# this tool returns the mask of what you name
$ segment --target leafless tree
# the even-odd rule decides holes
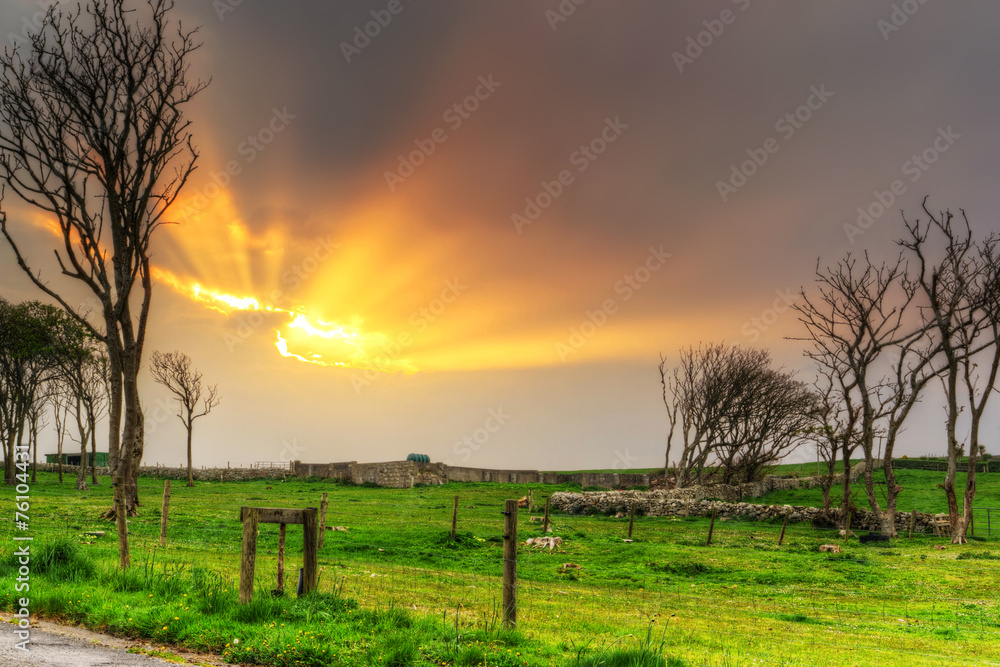
[[[37,480],[37,460],[38,454],[39,434],[48,424],[46,410],[51,381],[47,381],[31,407],[27,414],[27,425],[29,433],[29,444],[32,454],[32,476],[31,480],[33,485]]]
[[[896,480],[892,465],[892,455],[897,435],[921,391],[935,374],[926,361],[933,356],[926,329],[919,320],[914,304],[915,288],[908,279],[902,257],[891,264],[874,265],[866,254],[863,262],[851,255],[834,266],[816,271],[817,293],[802,290],[800,299],[794,306],[807,332],[803,339],[811,344],[806,354],[832,382],[847,424],[854,426],[846,432],[856,439],[865,457],[863,480],[868,501],[886,535],[895,535],[895,506],[901,487]],[[879,433],[887,436],[880,457],[886,477],[886,507],[883,511],[875,490],[876,444]],[[845,480],[844,513],[849,509],[849,480]],[[845,473],[849,475],[849,466],[845,462]]]
[[[169,389],[179,404],[178,416],[184,425],[187,436],[187,449],[188,487],[193,487],[192,448],[192,440],[193,424],[195,420],[208,414],[220,403],[216,384],[203,388],[201,371],[192,368],[191,360],[187,355],[177,351],[170,353],[162,353],[154,351],[151,358],[150,371],[155,381]]]
[[[663,356],[659,367],[669,422],[668,449],[675,434],[682,448],[677,474],[677,486],[684,486],[694,481],[702,482],[709,461],[718,466],[724,484],[755,480],[765,467],[778,461],[798,447],[807,436],[808,415],[814,408],[814,399],[808,390],[789,373],[773,367],[769,352],[762,350],[713,344],[697,349],[691,348],[681,352],[679,366],[669,373]]]
[[[138,502],[137,478],[144,447],[143,419],[138,383],[152,292],[149,258],[150,239],[191,174],[197,158],[183,108],[206,84],[189,77],[189,57],[198,47],[194,33],[171,21],[172,0],[147,0],[139,10],[120,0],[87,0],[70,11],[52,6],[26,48],[16,46],[0,55],[0,176],[11,191],[55,221],[60,237],[53,247],[62,275],[93,293],[100,305],[95,314],[71,304],[70,289],[50,283],[22,250],[4,211],[0,212],[0,230],[13,250],[18,265],[37,287],[56,301],[106,346],[112,381],[109,448],[111,472],[122,479],[127,512],[134,515]],[[127,542],[123,542],[122,564],[127,564]]]
[[[53,413],[53,423],[56,435],[58,460],[57,465],[59,483],[63,484],[63,453],[69,415],[69,403],[66,396],[65,385],[61,383],[55,383],[50,394],[50,401]]]
[[[841,517],[849,507],[851,490],[850,461],[858,445],[859,440],[856,430],[856,413],[852,415],[847,409],[845,402],[838,389],[836,378],[832,377],[829,369],[824,367],[820,375],[813,384],[813,392],[816,397],[816,408],[811,414],[811,438],[816,445],[818,458],[822,460],[825,466],[825,474],[820,476],[824,507],[824,512],[829,516],[832,489],[836,476],[838,457],[842,463]]]
[[[979,452],[979,431],[983,415],[996,384],[1000,352],[997,318],[998,274],[1000,267],[997,236],[991,235],[978,244],[973,237],[971,226],[963,210],[960,221],[949,211],[932,213],[925,198],[921,206],[927,220],[904,221],[908,234],[900,243],[913,257],[916,266],[913,279],[923,297],[921,312],[927,325],[934,333],[938,344],[933,352],[941,357],[939,372],[946,395],[946,428],[948,463],[944,485],[953,531],[952,542],[964,544],[975,495],[975,467]],[[963,502],[963,512],[959,514],[955,486],[958,460],[964,450],[957,435],[960,414],[968,406],[970,413],[970,443],[968,463],[969,470]],[[981,362],[986,366],[985,374],[977,370]]]
[[[78,490],[87,490],[86,479],[89,447],[96,454],[96,426],[108,407],[105,387],[107,368],[106,358],[96,349],[89,347],[83,356],[72,360],[66,364],[63,376],[70,395],[69,407],[77,426],[75,439],[80,446],[81,457],[77,483]]]

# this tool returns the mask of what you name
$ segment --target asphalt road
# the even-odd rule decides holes
[[[77,628],[61,626],[52,623],[42,622],[39,627],[32,627],[30,641],[27,652],[15,648],[15,644],[20,640],[15,634],[16,627],[3,621],[0,625],[0,667],[20,667],[24,666],[53,667],[163,667],[168,665],[178,667],[178,663],[127,652],[128,647],[144,644],[119,639]],[[201,664],[220,664],[210,656],[183,656]]]

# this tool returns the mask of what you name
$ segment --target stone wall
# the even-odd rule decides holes
[[[676,492],[655,490],[650,492],[627,491],[590,492],[581,493],[557,492],[550,497],[551,508],[572,514],[595,514],[612,515],[619,512],[627,513],[634,503],[637,512],[647,516],[709,516],[716,510],[719,518],[739,518],[750,521],[782,520],[790,508],[790,521],[814,521],[825,524],[822,508],[781,505],[762,505],[743,502],[729,502],[679,497]],[[851,526],[854,531],[881,530],[874,514],[870,510],[857,509],[852,519]],[[918,532],[931,531],[932,514],[917,513],[915,525]],[[910,513],[896,512],[895,520],[897,531],[901,532],[909,530]],[[839,521],[839,510],[831,510],[831,517]]]
[[[544,483],[548,484],[579,483],[583,487],[598,486],[610,489],[650,485],[650,475],[629,473],[545,473],[534,470],[509,470],[487,469],[453,466],[442,463],[421,463],[410,461],[400,461],[373,463],[304,463],[297,460],[294,465],[298,477],[337,478],[357,484],[367,483],[396,488],[409,488],[416,484],[443,484],[450,481],[460,482],[527,483]]]
[[[242,481],[264,479],[281,479],[295,475],[292,471],[279,469],[233,468],[208,468],[192,470],[195,481]],[[187,467],[142,466],[139,471],[140,476],[176,480],[187,480]],[[62,469],[65,477],[75,478],[79,473],[79,466],[63,464]],[[37,463],[37,471],[58,473],[58,464]],[[111,473],[107,467],[97,467],[97,476],[107,476]],[[90,480],[90,467],[87,466],[87,479]]]

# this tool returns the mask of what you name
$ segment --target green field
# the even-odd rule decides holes
[[[533,490],[536,503],[557,488],[540,485],[458,484],[402,490],[337,485],[319,480],[200,483],[193,489],[173,486],[168,547],[158,548],[162,480],[140,479],[143,509],[130,523],[133,569],[119,574],[114,527],[96,518],[107,502],[108,483],[83,494],[43,473],[31,491],[30,532],[34,540],[30,595],[32,612],[124,636],[152,638],[165,654],[178,645],[221,654],[230,661],[273,665],[575,665],[579,664],[740,665],[909,665],[1000,664],[1000,540],[978,536],[968,545],[934,549],[948,541],[923,535],[882,547],[847,543],[842,554],[819,553],[819,544],[839,542],[835,532],[792,523],[779,547],[780,524],[717,521],[711,546],[705,547],[708,520],[636,517],[633,543],[624,543],[628,522],[600,516],[554,516],[555,534],[564,538],[563,550],[551,553],[520,547],[518,629],[507,633],[499,625],[504,500]],[[345,526],[348,531],[325,531],[318,596],[273,598],[278,530],[276,525],[261,525],[259,544],[255,603],[239,608],[236,597],[241,528],[237,519],[239,506],[296,507],[318,506],[322,492],[329,493],[328,526]],[[4,551],[0,557],[6,586],[0,599],[9,612],[20,595],[14,591],[13,528],[12,517],[3,517]],[[941,474],[906,470],[915,476],[901,498],[901,510],[911,493],[926,512]],[[288,526],[287,588],[294,591],[294,574],[301,561],[301,528]],[[519,517],[519,541],[541,534],[523,509]],[[448,540],[453,498],[459,495],[458,541]],[[988,503],[996,503],[996,487],[987,475],[978,488]],[[818,500],[818,490],[801,493],[803,500]],[[789,502],[793,497],[767,497],[765,502]],[[106,530],[105,537],[84,536],[84,532]]]

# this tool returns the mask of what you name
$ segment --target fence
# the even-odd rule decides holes
[[[993,559],[960,559],[947,541],[921,535],[886,548],[868,547],[807,523],[788,523],[779,547],[783,523],[721,516],[715,521],[711,546],[706,546],[708,518],[634,516],[630,518],[553,514],[554,532],[565,541],[552,551],[524,546],[524,539],[542,535],[542,492],[535,488],[537,510],[519,509],[516,590],[518,628],[535,636],[554,637],[572,647],[628,646],[652,627],[669,654],[681,656],[687,664],[795,664],[780,657],[789,647],[815,652],[817,664],[1000,664],[1000,612]],[[396,606],[446,619],[448,627],[480,630],[502,622],[504,497],[518,496],[511,487],[461,492],[456,508],[453,489],[421,488],[404,491],[314,485],[330,495],[325,542],[318,556],[320,591],[338,588],[368,607]],[[237,518],[240,505],[317,505],[321,492],[287,495],[280,484],[273,489],[230,487],[218,502],[193,508],[191,492],[175,489],[170,504],[169,550],[157,552],[157,564],[206,548],[234,566],[227,573],[235,579],[243,530]],[[134,564],[159,548],[160,526],[151,502],[142,521],[132,522]],[[277,567],[278,530],[267,530],[258,537],[257,583],[271,583]],[[72,534],[107,525],[80,518],[79,507],[66,516],[65,532]],[[885,572],[902,567],[914,568],[922,581],[901,577],[885,580]],[[977,535],[992,522],[990,508],[976,508]],[[820,554],[816,549],[821,542],[842,546],[842,554]],[[288,559],[298,560],[301,545],[290,539]],[[224,493],[218,485],[205,493]]]

